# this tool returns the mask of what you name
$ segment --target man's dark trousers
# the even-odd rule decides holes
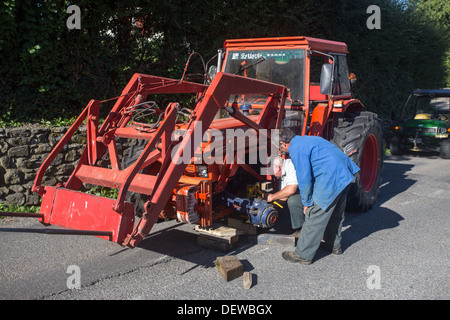
[[[302,230],[300,234],[295,252],[302,258],[312,261],[318,249],[322,239],[329,245],[333,247],[339,246],[341,241],[341,234],[344,217],[346,202],[349,186],[347,186],[335,199],[329,207],[325,211],[315,204],[307,209],[305,219]]]
[[[289,197],[284,207],[283,214],[289,214],[291,219],[291,225],[292,229],[301,229],[305,220],[305,216],[303,213],[303,205],[300,194],[298,193]]]

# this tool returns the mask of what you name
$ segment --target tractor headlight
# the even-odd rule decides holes
[[[398,125],[396,125],[395,127],[394,125],[394,130],[395,132],[399,132],[399,133],[403,132],[404,128]]]

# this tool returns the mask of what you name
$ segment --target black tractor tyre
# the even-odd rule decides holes
[[[450,159],[450,139],[446,139],[441,142],[440,149],[440,157],[444,159]]]
[[[355,179],[351,185],[347,198],[347,204],[346,211],[361,212],[365,212],[372,208],[376,201],[382,180],[383,163],[384,155],[384,145],[381,122],[375,113],[364,111],[338,119],[335,126],[333,137],[331,141],[337,146],[359,166],[360,170],[355,176]]]
[[[391,139],[389,146],[391,155],[402,155],[403,153],[402,140],[400,136],[394,135]]]
[[[145,204],[148,199],[145,195],[128,191],[125,197],[125,201],[130,202],[134,204],[135,214],[136,217],[141,218],[145,210]],[[131,146],[128,151],[128,154],[124,154],[121,161],[121,165],[122,169],[124,169],[133,164],[137,160],[144,149],[146,145],[140,144]]]

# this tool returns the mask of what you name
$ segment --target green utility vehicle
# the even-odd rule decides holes
[[[394,134],[390,142],[390,151],[392,155],[399,155],[407,151],[427,151],[440,149],[440,157],[450,159],[450,89],[415,89],[409,96],[403,108],[399,118],[395,123],[394,130]]]

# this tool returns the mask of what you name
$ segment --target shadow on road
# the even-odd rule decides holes
[[[182,230],[183,223],[179,223],[151,234],[139,244],[139,248],[155,252],[173,258],[179,259],[193,263],[195,266],[183,273],[186,273],[199,267],[206,268],[215,267],[214,261],[218,257],[228,255],[236,255],[246,250],[250,247],[256,245],[244,235],[240,237],[236,248],[226,252],[204,248],[197,244],[198,233],[194,231],[188,231]],[[247,261],[241,261],[244,267],[244,271],[251,271],[254,267]],[[195,228],[192,225],[192,230]]]
[[[395,159],[391,158],[384,164],[383,183],[379,193],[377,203],[370,211],[363,213],[348,213],[344,222],[344,227],[342,244],[344,251],[355,243],[381,230],[396,228],[404,218],[396,212],[381,206],[387,201],[411,187],[417,181],[409,178],[407,174],[415,165],[394,162],[398,160],[408,160],[403,157],[396,157]],[[257,244],[254,240],[243,235],[240,239],[237,248],[227,253],[201,247],[197,243],[198,233],[183,230],[182,223],[172,224],[153,233],[139,244],[139,248],[159,253],[171,257],[191,262],[196,265],[191,269],[199,267],[209,268],[214,266],[215,259],[220,256],[238,254]],[[279,217],[276,227],[267,232],[282,235],[287,235],[292,232],[289,217]],[[320,249],[315,259],[319,259],[329,254]],[[244,265],[244,271],[251,271],[253,267],[247,261]]]
[[[376,205],[380,206],[396,195],[402,193],[408,189],[418,181],[408,178],[407,174],[414,166],[413,164],[397,163],[392,161],[397,161],[401,160],[403,162],[410,159],[407,157],[401,156],[399,157],[391,158],[387,159],[384,163],[383,178],[382,185],[379,192]]]
[[[389,158],[384,162],[383,178],[383,182],[378,195],[377,202],[373,208],[367,212],[356,214],[347,214],[344,224],[343,241],[343,245],[344,249],[350,246],[356,242],[380,230],[395,228],[399,225],[399,221],[405,219],[396,212],[382,205],[397,195],[407,190],[418,181],[409,178],[407,174],[414,166],[413,164],[404,164],[405,160],[408,160],[408,157],[400,156],[402,157]],[[399,159],[403,162],[396,163]]]
[[[352,245],[365,238],[379,231],[398,227],[400,221],[405,220],[402,216],[396,212],[390,209],[382,207],[376,207],[369,211],[358,215],[353,215],[345,219],[343,233],[342,246],[344,251]]]
[[[389,158],[384,164],[383,177],[383,182],[378,195],[377,201],[373,208],[367,212],[361,213],[347,213],[343,226],[342,241],[342,246],[344,251],[359,241],[381,230],[396,228],[404,218],[396,212],[388,208],[381,206],[397,195],[407,190],[418,181],[409,178],[407,174],[415,165],[403,163],[409,159],[405,155],[393,158]],[[315,261],[331,253],[319,250],[316,256]],[[398,163],[394,161],[403,161]]]

